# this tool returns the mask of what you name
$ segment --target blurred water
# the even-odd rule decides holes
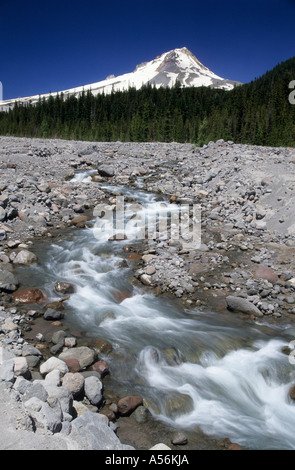
[[[108,359],[114,376],[129,392],[142,394],[151,405],[151,412],[159,419],[180,428],[192,430],[197,427],[206,433],[218,438],[226,437],[250,449],[295,449],[295,406],[288,396],[288,390],[295,380],[294,369],[281,349],[293,338],[286,329],[242,321],[233,314],[203,313],[195,309],[186,310],[173,299],[157,297],[131,283],[132,271],[130,267],[123,268],[118,265],[126,256],[122,248],[132,240],[132,229],[128,233],[128,240],[109,241],[105,233],[99,235],[98,224],[83,230],[75,230],[64,239],[38,252],[40,263],[30,268],[30,282],[46,288],[49,298],[56,299],[54,288],[55,280],[71,282],[77,287],[67,303],[66,323],[73,329],[81,329],[88,338],[104,337],[113,344],[114,352]],[[148,214],[159,212],[162,206],[155,196],[136,190],[115,187],[129,197],[136,197]],[[79,175],[80,181],[90,181],[87,175]]]

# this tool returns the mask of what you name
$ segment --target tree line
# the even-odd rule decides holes
[[[91,91],[83,92],[78,96],[64,97],[62,93],[45,99],[40,98],[36,104],[24,104],[16,103],[13,109],[0,113],[0,135],[67,139],[93,141],[128,141],[189,142],[200,146],[219,139],[232,140],[237,143],[273,146],[295,146],[295,105],[289,102],[289,83],[295,79],[295,57],[282,63],[262,76],[247,84],[238,86],[230,91],[205,87],[182,88],[178,81],[173,88],[157,88],[151,85],[144,85],[139,91],[132,87],[125,91],[118,91],[107,94],[101,93],[94,96]]]

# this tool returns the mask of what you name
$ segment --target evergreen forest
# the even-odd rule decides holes
[[[0,112],[0,135],[5,136],[35,137],[93,141],[168,142],[192,143],[200,146],[219,139],[231,140],[237,143],[271,146],[295,146],[295,106],[289,98],[292,91],[289,87],[290,82],[295,79],[295,57],[280,64],[262,76],[247,84],[237,86],[230,91],[205,87],[193,88],[182,88],[178,82],[173,88],[156,88],[151,85],[145,85],[139,90],[131,89],[124,91],[117,91],[110,94],[99,94],[95,96],[90,91],[84,92],[78,97],[70,96],[65,98],[62,93],[48,99],[40,98],[38,104],[17,104],[9,112]]]

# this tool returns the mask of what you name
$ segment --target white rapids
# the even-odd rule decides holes
[[[130,243],[130,231],[127,240],[109,241],[104,237],[99,237],[94,226],[75,231],[66,239],[51,245],[46,252],[40,250],[40,263],[32,268],[31,282],[35,284],[37,280],[46,287],[49,298],[55,298],[54,285],[56,280],[71,282],[77,286],[68,303],[69,312],[66,321],[74,328],[83,330],[87,337],[104,337],[112,342],[115,352],[107,359],[114,374],[131,393],[143,394],[151,405],[151,411],[156,418],[179,428],[191,430],[198,428],[207,434],[219,438],[227,437],[248,449],[295,449],[295,405],[288,395],[288,390],[295,382],[295,368],[281,351],[292,339],[292,334],[286,329],[265,325],[243,322],[232,314],[225,317],[215,312],[204,313],[195,309],[185,310],[171,299],[158,297],[131,283],[132,272],[129,267],[123,268],[118,265],[125,256],[121,247]],[[158,211],[162,207],[155,197],[139,190],[121,187],[123,192],[136,198],[147,212]],[[89,174],[76,176],[82,181],[90,182]]]

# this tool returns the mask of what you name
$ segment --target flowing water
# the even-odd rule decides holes
[[[49,298],[56,299],[54,288],[55,280],[71,282],[76,285],[76,290],[67,303],[67,314],[65,320],[72,330],[82,330],[88,338],[104,337],[112,343],[114,351],[107,359],[119,390],[132,394],[139,394],[145,397],[154,416],[159,420],[180,429],[192,431],[197,428],[216,438],[228,437],[248,449],[295,449],[295,405],[288,395],[288,390],[295,381],[295,367],[281,350],[294,338],[294,330],[290,327],[243,321],[232,313],[202,312],[195,309],[186,309],[177,301],[168,297],[155,296],[146,289],[131,282],[132,271],[130,267],[120,267],[119,263],[126,257],[123,247],[131,243],[130,238],[134,238],[133,245],[140,242],[135,238],[139,226],[129,224],[127,240],[109,241],[106,226],[103,231],[98,223],[83,230],[73,230],[67,237],[52,244],[45,251],[41,243],[38,253],[40,263],[30,268],[30,284],[46,289]],[[160,213],[164,206],[156,197],[141,190],[121,187],[114,187],[127,197],[135,197],[144,212],[149,214]],[[81,181],[90,182],[89,173],[75,176]],[[101,186],[111,190],[111,186]]]

